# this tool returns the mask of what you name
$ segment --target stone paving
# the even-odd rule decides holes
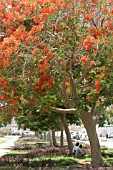
[[[9,152],[10,152],[11,149],[14,145],[15,141],[17,141],[18,140],[20,136],[3,136],[5,137],[0,137],[0,141],[5,141],[2,143],[0,143],[0,157],[4,155]]]

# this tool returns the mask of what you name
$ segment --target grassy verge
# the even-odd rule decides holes
[[[3,143],[7,142],[5,141],[7,140],[0,140],[0,144]]]
[[[58,147],[54,147],[50,146],[48,142],[40,140],[41,139],[35,138],[34,140],[30,138],[27,138],[23,137],[18,140],[18,142],[16,142],[16,146],[13,148],[11,152],[10,152],[6,155],[4,155],[0,161],[0,170],[4,169],[5,170],[11,170],[15,169],[20,170],[32,170],[30,169],[36,170],[34,169],[38,170],[39,167],[43,167],[45,169],[44,170],[48,169],[49,170],[60,170],[60,168],[63,168],[64,170],[68,168],[71,170],[83,170],[83,168],[85,169],[86,164],[90,163],[91,159],[91,155],[90,152],[88,153],[84,156],[80,158],[76,158],[72,156],[74,155],[68,155],[68,151],[67,147],[62,148]],[[113,149],[109,149],[105,147],[102,147],[102,153],[104,161],[108,166],[113,166]],[[85,148],[89,147],[84,145]]]

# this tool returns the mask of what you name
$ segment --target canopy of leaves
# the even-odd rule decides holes
[[[40,110],[35,107],[25,106],[27,107],[25,107],[21,110],[21,114],[18,114],[17,118],[16,116],[16,120],[19,126],[20,127],[25,128],[23,129],[30,128],[31,130],[40,131],[46,131],[54,129],[58,131],[59,129],[60,131],[60,118],[58,113],[57,115],[54,113],[48,113],[43,111],[41,112],[38,111]]]
[[[82,114],[84,110],[94,113],[94,115],[98,114],[103,106],[108,106],[113,103],[113,26],[113,7],[112,0],[76,0],[72,1],[68,0],[28,0],[17,1],[11,0],[5,0],[0,2],[0,23],[1,27],[0,44],[0,83],[1,93],[0,91],[1,112],[6,112],[6,107],[10,107],[13,109],[15,116],[19,111],[19,106],[24,107],[27,105],[39,107],[40,110],[48,111],[53,107],[57,105],[62,106],[62,105],[66,108],[77,108],[77,113]]]

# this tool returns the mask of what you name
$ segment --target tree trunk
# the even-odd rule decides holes
[[[35,137],[36,135],[39,139],[39,132],[36,131],[35,133]]]
[[[55,134],[55,130],[53,128],[52,133],[53,146],[56,146],[56,139]]]
[[[65,131],[67,137],[68,147],[70,151],[70,153],[72,153],[73,145],[71,138],[70,132],[68,126],[66,118],[64,113],[60,113],[61,120],[63,124]]]
[[[52,140],[51,135],[51,131],[49,129],[48,135],[48,139],[50,143],[51,146],[52,144]]]
[[[43,139],[43,136],[41,131],[40,135],[40,139]]]
[[[46,132],[44,132],[44,140],[46,140],[47,139]]]
[[[61,132],[60,141],[60,145],[63,149],[63,124],[61,120]]]
[[[102,157],[100,145],[96,130],[96,125],[95,121],[90,113],[87,112],[86,114],[86,112],[81,115],[81,119],[84,125],[84,126],[86,129],[88,135],[91,148],[91,157],[92,161],[91,159],[92,167],[98,168],[96,167],[103,167],[104,165],[104,163]]]

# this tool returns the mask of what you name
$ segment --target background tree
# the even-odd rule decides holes
[[[47,132],[50,130],[52,131],[52,130],[56,131],[60,131],[61,127],[60,126],[62,119],[62,114],[57,114],[53,112],[51,113],[52,112],[47,113],[42,110],[42,111],[36,108],[37,107],[26,106],[20,110],[19,109],[19,113],[16,117],[16,121],[18,124],[19,128],[23,127],[24,125],[24,129],[29,128],[34,131],[38,132],[39,131],[43,133],[44,131]],[[67,133],[65,134],[70,133],[68,126],[72,124],[80,124],[80,122],[78,118],[77,118],[72,114],[67,114],[65,119],[66,123],[65,121],[68,131]],[[67,135],[67,141],[69,140]],[[64,126],[65,126],[64,124],[63,129],[65,130]],[[71,136],[70,139],[71,141]]]
[[[50,130],[52,134],[53,144],[55,146],[57,145],[56,140],[55,131],[59,131],[60,129],[60,116],[55,114],[56,113],[47,113],[42,110],[43,111],[39,111],[36,107],[27,106],[23,108],[22,111],[18,110],[20,111],[18,112],[22,112],[16,116],[16,121],[21,129],[22,128],[24,127],[24,129],[29,128],[31,130],[44,135],[45,132],[46,134],[46,139],[47,137],[47,132],[48,134]]]
[[[112,116],[112,114],[110,112],[105,110],[102,114],[102,116],[100,118],[98,123],[100,127],[102,127],[106,124],[110,125],[111,124],[113,123]]]
[[[17,122],[21,128],[22,123],[23,124],[24,124],[26,128],[30,128],[31,130],[36,131],[39,129],[41,131],[46,131],[54,129],[59,130],[60,130],[60,119],[59,115],[57,115],[54,113],[50,113],[46,114],[48,113],[41,111],[43,112],[39,112],[36,108],[37,107],[32,107],[34,108],[27,106],[29,107],[25,107],[22,111],[22,113],[18,114],[16,118]]]

